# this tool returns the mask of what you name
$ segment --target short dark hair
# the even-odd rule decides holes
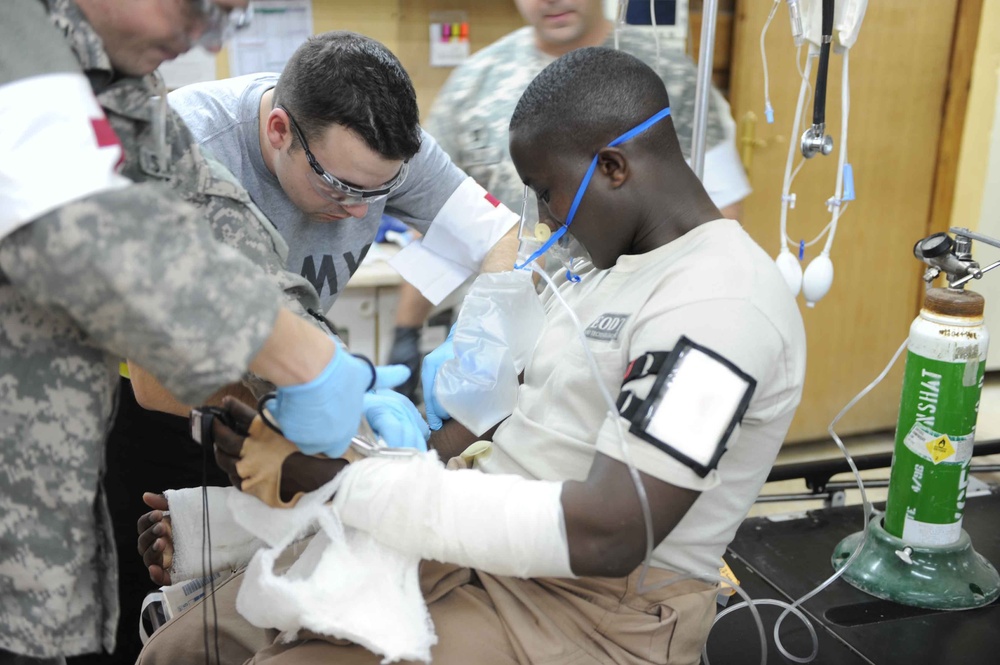
[[[357,133],[372,150],[389,159],[409,159],[420,150],[421,140],[416,94],[409,76],[393,53],[378,41],[352,32],[332,31],[311,37],[296,50],[286,65],[275,88],[273,103],[289,111],[308,141],[319,137],[331,124],[339,124]],[[299,143],[293,140],[293,148]]]
[[[586,47],[569,52],[548,65],[530,84],[521,97],[511,118],[509,130],[523,133],[527,139],[548,149],[594,152],[669,105],[669,98],[663,82],[657,73],[642,61],[626,53],[603,47]],[[667,117],[645,133],[654,140],[647,144],[658,150],[680,151],[671,119]]]

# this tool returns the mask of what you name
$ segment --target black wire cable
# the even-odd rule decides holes
[[[202,571],[203,575],[202,580],[203,585],[206,572],[206,535],[208,528],[207,519],[208,515],[207,500],[207,488],[205,482],[205,453],[203,449],[203,457],[202,512]],[[202,604],[203,624],[203,633],[205,664],[210,665],[210,655],[208,629],[207,605],[203,600]]]
[[[208,448],[213,445],[211,441],[202,441],[203,453],[202,504],[202,535],[203,539],[202,558],[203,586],[207,579],[209,586],[213,617],[213,630],[216,665],[221,665],[218,630],[218,622],[217,605],[215,595],[215,578],[213,572],[211,530],[209,517],[208,496],[207,489],[209,461]],[[202,601],[203,613],[203,628],[205,659],[206,665],[211,665],[208,633],[207,598]],[[207,570],[206,567],[206,552],[207,554]]]
[[[825,124],[825,109],[830,50],[832,41],[834,14],[834,0],[823,0],[822,7],[822,35],[820,48],[819,63],[816,78],[813,114],[813,126]]]

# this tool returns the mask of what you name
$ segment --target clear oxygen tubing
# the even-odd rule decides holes
[[[828,256],[831,250],[840,217],[844,211],[842,198],[843,192],[845,165],[847,161],[847,148],[848,122],[850,105],[849,84],[849,49],[845,49],[842,56],[843,64],[842,68],[841,131],[835,191],[830,207],[832,214],[827,240],[821,254]]]
[[[828,427],[828,432],[845,458],[858,485],[862,500],[864,524],[863,529],[864,535],[857,547],[841,568],[814,589],[789,605],[776,621],[773,631],[775,644],[780,653],[788,659],[798,663],[809,663],[815,658],[817,650],[808,658],[797,657],[790,654],[781,643],[779,635],[780,626],[789,613],[826,589],[844,574],[861,552],[868,541],[871,521],[878,518],[878,513],[873,507],[868,497],[863,481],[852,457],[835,430],[836,425],[857,403],[871,392],[887,375],[907,346],[909,339],[908,336],[899,346],[888,363],[874,380],[848,402],[834,418]]]
[[[782,189],[780,217],[780,247],[783,252],[788,241],[787,226],[788,209],[792,200],[790,190],[793,177],[792,170],[795,156],[798,151],[798,146],[795,140],[790,140],[789,143]],[[802,75],[802,79],[795,112],[791,136],[799,136],[800,125],[808,87],[813,58],[818,52],[813,45],[810,45]]]
[[[765,114],[768,125],[774,123],[774,113],[769,94],[769,74],[765,44],[765,37],[771,23],[775,15],[781,0],[774,0],[773,4],[760,35],[760,48],[763,67],[764,87]]]
[[[761,645],[761,665],[767,665],[767,649],[766,636],[761,618],[748,594],[738,585],[714,573],[683,573],[667,582],[647,587],[644,584],[652,554],[654,537],[649,499],[638,471],[631,456],[630,448],[621,425],[617,406],[601,375],[585,337],[585,331],[576,314],[555,285],[552,277],[535,263],[530,263],[527,267],[542,277],[546,282],[555,297],[567,313],[576,330],[589,366],[608,409],[607,414],[616,424],[620,447],[638,496],[642,510],[646,535],[646,550],[638,585],[638,593],[645,593],[691,579],[730,585],[748,604],[758,629]]]
[[[791,612],[805,625],[813,643],[813,650],[807,661],[803,661],[791,656],[779,646],[779,650],[787,657],[798,662],[809,662],[817,656],[819,644],[816,631],[811,622],[803,612],[783,601],[763,598],[751,601],[744,600],[734,605],[730,606],[718,613],[714,621],[713,626],[726,616],[744,608],[760,605],[772,605],[786,608],[786,612]],[[702,649],[702,665],[710,665],[706,643]],[[776,645],[780,643],[776,638]]]

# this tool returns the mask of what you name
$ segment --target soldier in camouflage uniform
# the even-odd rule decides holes
[[[335,385],[345,374],[326,372],[336,358],[357,368],[324,334],[291,313],[281,292],[281,241],[258,219],[250,225],[245,192],[180,143],[127,155],[125,173],[146,182],[134,184],[112,170],[122,149],[81,74],[81,63],[112,116],[112,124],[135,149],[153,136],[149,101],[112,75],[108,55],[73,3],[51,0],[48,8],[63,34],[54,29],[40,0],[17,0],[6,5],[0,29],[0,114],[5,120],[0,168],[0,606],[0,663],[62,662],[63,656],[113,648],[117,617],[115,553],[102,483],[105,440],[113,409],[119,360],[126,356],[152,372],[181,400],[196,404],[250,368],[284,386],[304,383],[320,375],[334,376],[320,392],[331,399],[353,399],[353,395]],[[203,5],[187,2],[138,7],[144,21],[161,19],[190,46],[190,23],[204,27]],[[311,287],[292,280],[282,286],[309,301]],[[153,53],[153,70],[169,53],[148,46],[143,54]],[[165,153],[181,167],[171,170],[161,158]],[[219,244],[213,234],[239,246],[241,251]],[[226,6],[246,6],[244,0],[218,0]],[[135,6],[113,8],[135,13]],[[167,122],[168,133],[180,126]]]
[[[306,308],[319,309],[319,299],[313,286],[301,276],[284,270],[284,258],[288,250],[286,244],[273,226],[252,202],[245,190],[225,167],[202,154],[189,130],[167,103],[165,86],[157,73],[142,77],[120,77],[115,71],[98,35],[72,0],[47,0],[51,20],[65,36],[82,68],[87,72],[97,98],[122,145],[125,155],[120,173],[133,182],[159,181],[169,185],[180,198],[194,205],[209,222],[215,238],[236,249],[275,278],[287,295],[286,305],[306,318]]]
[[[118,78],[99,37],[76,5],[68,0],[48,1],[51,20],[67,38],[80,65],[87,72],[98,100],[123,147],[125,157],[120,173],[135,182],[158,181],[170,186],[178,196],[200,210],[218,241],[235,248],[273,277],[286,293],[286,306],[307,319],[306,309],[320,310],[320,301],[314,288],[304,277],[284,270],[288,247],[278,232],[250,200],[248,194],[225,167],[201,152],[181,118],[168,106],[165,87],[158,75]],[[148,412],[137,407],[129,380],[121,380],[116,419],[108,438],[107,465],[110,474],[105,483],[118,553],[119,605],[121,609],[114,656],[79,658],[76,663],[133,663],[141,647],[136,626],[144,593],[155,588],[134,549],[136,519],[146,511],[141,493],[202,484],[201,448],[188,437],[186,418]],[[226,477],[213,466],[207,471],[209,484],[223,484]],[[258,396],[270,387],[254,380],[253,391]]]
[[[454,71],[437,96],[425,127],[460,167],[513,210],[519,210],[524,190],[508,152],[508,123],[522,93],[541,70],[565,52],[584,46],[616,47],[611,22],[604,18],[601,0],[571,0],[555,4],[541,0],[515,0],[529,26],[519,29],[476,53]],[[657,71],[668,88],[674,126],[686,158],[690,159],[697,69],[683,53],[664,49],[657,55],[655,42],[648,28],[626,27],[620,31],[617,48],[640,59]],[[725,217],[738,218],[738,204],[750,191],[731,136],[733,128],[728,106],[720,94],[714,91],[707,126],[704,186]],[[531,205],[528,214],[537,213]]]

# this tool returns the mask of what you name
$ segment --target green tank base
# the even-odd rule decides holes
[[[968,533],[962,529],[958,542],[945,546],[913,546],[887,532],[882,525],[882,519],[879,515],[869,524],[870,538],[859,555],[843,575],[843,579],[855,587],[873,596],[906,605],[941,610],[960,610],[976,608],[990,603],[1000,596],[1000,575],[993,565],[973,549]],[[862,530],[843,539],[834,550],[831,561],[836,571],[841,568],[865,537]]]

